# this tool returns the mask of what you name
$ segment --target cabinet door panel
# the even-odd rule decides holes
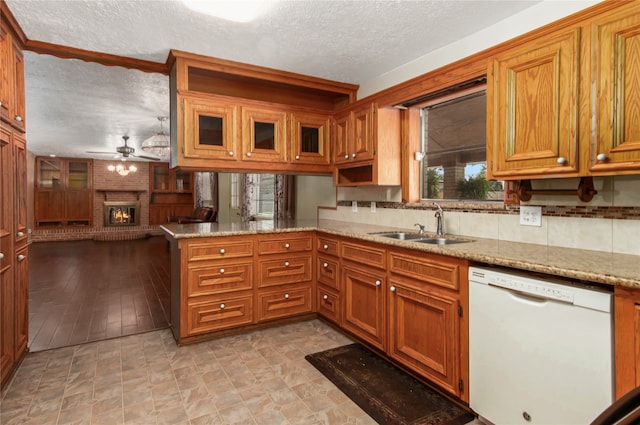
[[[193,159],[206,159],[235,160],[239,159],[237,152],[237,108],[225,102],[208,101],[188,98],[182,98],[182,105],[184,112],[184,158]]]
[[[14,156],[14,206],[14,218],[15,240],[16,244],[26,243],[28,237],[27,234],[27,157],[26,142],[24,138],[16,133],[13,134]]]
[[[336,116],[333,124],[332,139],[332,147],[334,163],[337,164],[348,162],[350,158],[350,149],[349,145],[351,137],[351,113]]]
[[[196,240],[187,243],[187,257],[190,262],[218,259],[223,259],[253,256],[253,240],[246,237],[240,237],[236,238],[218,238],[214,241]]]
[[[258,241],[258,255],[306,251],[311,251],[313,247],[313,240],[312,236],[306,235],[302,236],[298,236],[294,234],[288,235],[286,234],[280,237],[272,237]]]
[[[329,147],[329,118],[325,116],[304,114],[291,114],[291,159],[297,164],[313,164],[326,165],[330,164]]]
[[[298,257],[289,256],[268,260],[259,260],[259,274],[258,287],[264,287],[290,283],[305,282],[312,280],[312,255],[296,256]]]
[[[339,269],[339,264],[338,260],[331,257],[326,257],[319,254],[317,258],[317,278],[318,282],[320,282],[337,290],[340,290],[338,273]]]
[[[12,37],[4,28],[0,28],[0,67],[3,71],[0,75],[0,116],[8,120],[13,120],[12,114],[13,80],[13,74],[14,70],[11,65],[12,61]]]
[[[0,382],[3,382],[13,367],[15,346],[14,319],[14,302],[13,279],[13,269],[10,267],[4,267],[0,272],[0,316],[1,320],[0,325]],[[8,253],[5,255],[12,255]]]
[[[497,59],[490,64],[487,92],[487,143],[488,173],[490,178],[505,178],[522,176],[554,174],[561,175],[575,174],[579,168],[577,147],[578,139],[578,125],[579,53],[580,31],[576,29],[546,40],[542,44],[535,42]]]
[[[617,15],[606,22],[595,23],[593,27],[594,47],[596,54],[595,96],[596,102],[596,132],[595,149],[591,157],[591,171],[598,172],[621,170],[640,170],[640,11],[622,17]]]
[[[343,321],[343,327],[381,350],[385,348],[385,326],[386,319],[384,297],[384,272],[373,273],[355,268],[348,264],[343,263],[341,274],[343,285],[345,307]]]
[[[375,110],[374,106],[370,105],[362,109],[354,111],[353,116],[353,135],[352,150],[350,154],[352,161],[365,161],[373,159],[374,156],[373,147],[375,143],[374,139],[375,135],[374,130]]]
[[[212,299],[208,297],[198,297],[190,299],[187,305],[187,319],[186,328],[181,334],[191,336],[252,323],[253,321],[253,295],[238,297],[220,297]]]
[[[187,295],[192,296],[209,295],[242,290],[251,290],[253,277],[253,262],[247,262],[232,263],[226,262],[217,262],[213,264],[203,263],[198,263],[188,266],[188,282]]]
[[[28,284],[28,250],[26,246],[16,252],[15,273],[15,327],[15,358],[19,359],[26,350],[28,341],[28,323],[29,319],[28,310],[29,301]]]
[[[339,325],[341,320],[341,310],[340,297],[338,293],[330,288],[323,285],[318,285],[317,290],[317,309],[319,314]]]
[[[390,342],[389,355],[410,367],[457,395],[459,391],[457,387],[458,378],[456,365],[459,357],[459,346],[457,341],[459,337],[457,309],[458,303],[455,299],[429,293],[416,291],[406,287],[396,280],[392,280],[390,284],[395,289],[390,296]]]
[[[259,108],[242,107],[242,132],[243,160],[278,162],[282,162],[286,161],[287,157],[285,145],[286,131],[285,125],[287,113]]]
[[[294,285],[296,286],[280,289],[276,291],[262,292],[258,293],[258,312],[257,320],[260,321],[292,316],[299,314],[308,313],[313,310],[312,301],[312,289],[311,285],[302,285],[304,286]]]

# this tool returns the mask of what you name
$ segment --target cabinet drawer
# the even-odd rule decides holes
[[[318,255],[317,262],[317,280],[322,283],[335,289],[338,290],[340,289],[339,284],[339,280],[338,276],[339,270],[339,265],[338,260],[331,257],[327,257]]]
[[[293,287],[285,288],[274,291],[262,292],[258,293],[258,321],[280,318],[306,313],[312,312],[313,308],[312,301],[312,287],[309,283],[302,286],[296,285]]]
[[[337,240],[321,236],[317,237],[317,251],[335,256],[339,256],[339,243]]]
[[[344,259],[358,262],[371,267],[386,268],[386,262],[385,249],[348,242],[342,242],[341,249],[342,247],[342,253],[341,257]]]
[[[244,325],[251,324],[253,320],[253,296],[251,294],[240,297],[218,297],[214,298],[208,297],[194,298],[190,299],[187,305],[187,325],[186,334],[190,336]]]
[[[261,255],[295,252],[308,251],[312,250],[312,241],[313,237],[309,235],[292,234],[288,235],[284,234],[276,238],[271,238],[258,241],[258,254]]]
[[[253,240],[249,238],[245,237],[243,238],[222,238],[219,240],[211,240],[204,242],[198,242],[194,241],[188,243],[187,253],[189,262],[217,259],[245,257],[253,255]]]
[[[302,256],[282,258],[270,260],[259,260],[259,270],[258,287],[263,287],[300,282],[306,282],[312,280],[312,255]]]
[[[253,278],[253,263],[249,261],[234,263],[223,262],[207,263],[197,263],[188,266],[188,284],[187,295],[192,296],[209,295],[241,290],[251,290]]]
[[[318,285],[317,290],[317,311],[324,317],[340,325],[340,314],[341,310],[340,305],[340,297],[338,293],[331,288],[323,285]]]
[[[460,285],[460,262],[450,258],[430,255],[418,256],[414,256],[391,252],[390,255],[390,272],[409,277],[454,290],[458,290]]]

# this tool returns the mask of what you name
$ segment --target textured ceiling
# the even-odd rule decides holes
[[[86,0],[7,0],[8,5],[29,39],[164,63],[170,48],[351,83],[360,84],[504,19],[538,2],[534,1],[389,0],[385,1],[357,0],[282,1],[257,20],[247,24],[229,22],[190,11],[178,0],[112,0],[108,1]],[[27,126],[29,149],[39,155],[106,157],[85,154],[86,150],[114,150],[125,133],[131,137],[130,144],[138,149],[141,142],[159,129],[157,115],[168,115],[168,77],[41,55],[26,52]]]

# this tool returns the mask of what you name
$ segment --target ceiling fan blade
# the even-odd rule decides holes
[[[115,152],[99,151],[85,151],[85,153],[98,154],[107,154],[112,155],[116,154]]]
[[[146,159],[154,161],[159,161],[160,159],[161,158],[147,156],[143,155],[131,154],[129,155],[132,156],[139,158]]]

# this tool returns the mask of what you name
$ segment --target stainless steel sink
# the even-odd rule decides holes
[[[395,239],[402,240],[414,240],[423,238],[423,236],[416,233],[396,232],[393,232],[389,233],[378,233],[374,235],[379,236]]]
[[[422,238],[414,241],[416,242],[437,245],[444,245],[464,243],[471,242],[470,240],[452,239],[444,238]]]

